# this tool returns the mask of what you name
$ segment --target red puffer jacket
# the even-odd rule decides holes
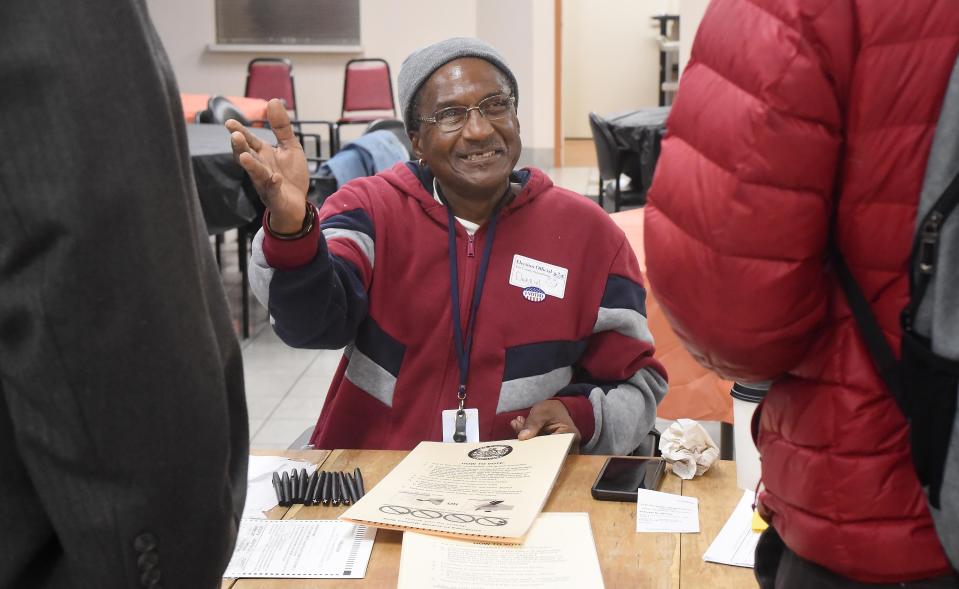
[[[898,349],[898,313],[907,300],[906,268],[924,170],[945,88],[959,48],[959,0],[713,0],[702,22],[673,109],[646,212],[645,247],[651,288],[691,353],[727,378],[745,381],[776,380],[763,405],[758,442],[763,462],[764,502],[774,514],[773,523],[793,552],[840,574],[864,582],[893,582],[946,574],[950,569],[939,545],[910,461],[906,423],[875,372],[827,259],[827,241],[834,222],[841,249],[894,348]]]

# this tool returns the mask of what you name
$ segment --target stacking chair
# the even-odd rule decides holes
[[[265,100],[276,98],[282,100],[287,110],[291,112],[294,119],[297,117],[294,79],[292,62],[285,58],[255,58],[249,62],[244,97],[259,98]]]
[[[619,148],[605,120],[595,113],[589,113],[589,121],[596,150],[600,177],[599,178],[598,204],[602,207],[605,193],[611,193],[614,206],[614,211],[618,212],[623,204],[645,205],[645,192],[641,190],[632,190],[622,191],[620,177],[623,172],[623,154]],[[637,178],[633,181],[638,183],[641,179]],[[611,184],[608,188],[607,183]]]
[[[337,121],[336,144],[334,152],[339,149],[339,126],[351,124],[366,124],[382,118],[397,119],[389,65],[385,60],[377,58],[364,58],[362,59],[352,59],[346,64],[341,115]]]

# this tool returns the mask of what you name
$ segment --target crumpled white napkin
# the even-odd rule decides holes
[[[659,446],[662,455],[671,465],[672,472],[681,478],[687,480],[704,473],[719,458],[719,448],[700,423],[691,419],[679,419],[667,428],[661,435]]]

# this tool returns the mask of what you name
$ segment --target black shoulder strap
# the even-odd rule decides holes
[[[892,349],[885,338],[879,325],[862,291],[848,267],[834,239],[830,245],[835,270],[857,324],[872,358],[882,378],[903,414],[908,417],[909,413],[902,390],[899,363]]]

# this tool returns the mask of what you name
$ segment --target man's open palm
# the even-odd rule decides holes
[[[272,229],[281,233],[293,233],[299,230],[303,222],[309,182],[309,175],[306,158],[301,145],[294,132],[288,114],[280,101],[274,98],[267,105],[267,118],[278,143],[274,147],[258,138],[236,120],[228,120],[225,126],[231,133],[231,141],[234,157],[249,175],[261,199],[271,214],[270,224]]]

